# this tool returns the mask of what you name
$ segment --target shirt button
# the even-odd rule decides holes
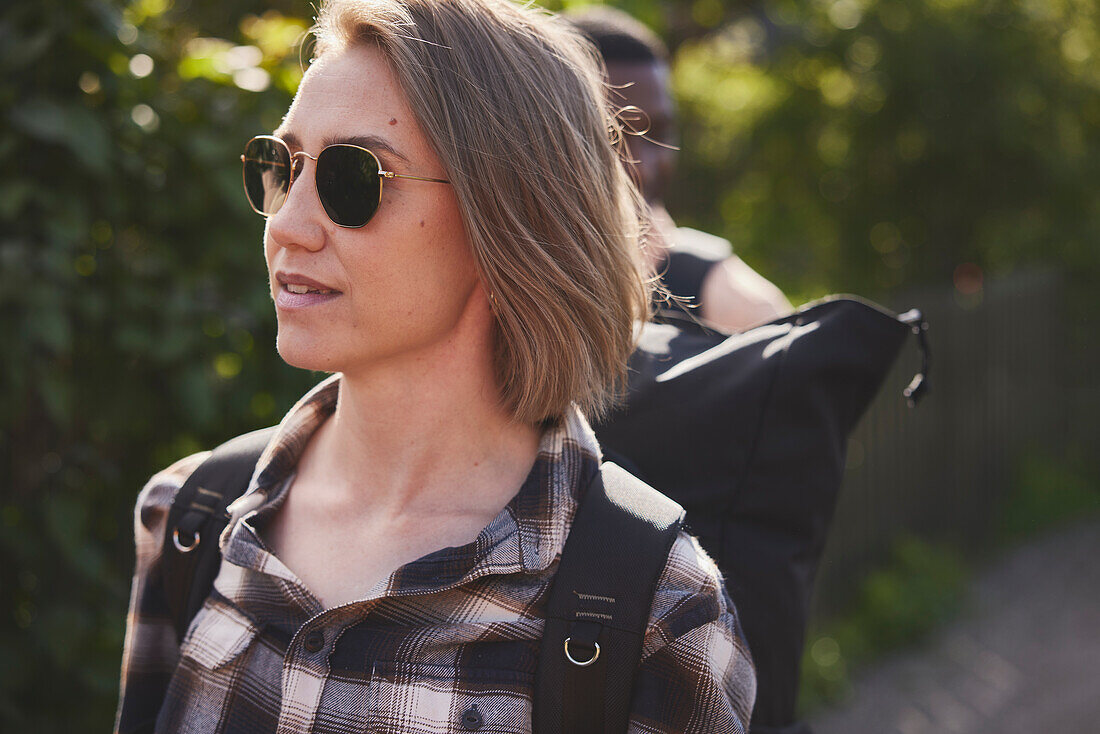
[[[461,723],[465,730],[472,731],[480,729],[483,724],[483,718],[475,703],[462,714]]]
[[[319,630],[311,630],[306,636],[303,643],[305,650],[311,653],[314,653],[320,650],[324,647],[324,634]]]

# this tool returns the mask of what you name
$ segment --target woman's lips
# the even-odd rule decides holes
[[[289,310],[298,309],[319,305],[340,296],[341,292],[300,273],[290,272],[280,270],[275,272],[275,280],[278,285],[274,300],[277,308]]]
[[[287,310],[299,309],[318,305],[332,300],[343,294],[337,291],[321,292],[293,293],[288,290],[285,284],[281,284],[275,295],[275,304],[277,308]]]

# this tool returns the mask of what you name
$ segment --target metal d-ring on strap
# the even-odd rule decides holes
[[[177,550],[178,550],[182,553],[188,553],[195,549],[199,544],[201,540],[200,533],[196,531],[193,535],[193,539],[190,545],[184,545],[180,540],[180,532],[179,528],[176,528],[173,533],[173,542]]]
[[[572,663],[581,667],[585,667],[594,663],[600,655],[600,645],[596,642],[591,643],[595,646],[595,651],[591,658],[583,662],[576,660],[571,654],[569,648],[571,637],[565,640],[564,645],[564,650],[566,658]]]

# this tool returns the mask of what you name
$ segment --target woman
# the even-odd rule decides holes
[[[316,55],[281,126],[245,147],[245,182],[251,205],[268,217],[264,240],[282,358],[294,366],[334,373],[291,408],[264,454],[242,505],[222,537],[222,565],[212,593],[179,647],[158,605],[160,548],[171,498],[205,456],[188,457],[153,478],[139,497],[136,522],[138,561],[124,658],[120,729],[156,719],[156,731],[449,732],[472,700],[485,731],[531,730],[531,668],[543,622],[539,615],[576,506],[579,481],[599,463],[599,448],[584,418],[605,409],[622,383],[635,320],[644,316],[648,296],[639,259],[637,201],[612,148],[599,73],[591,53],[562,23],[504,0],[334,0],[319,11]],[[746,727],[755,690],[751,664],[717,570],[687,535],[680,535],[659,583],[637,679],[631,726],[637,731],[741,731]]]

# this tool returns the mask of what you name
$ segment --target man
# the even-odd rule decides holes
[[[740,331],[792,310],[784,293],[731,252],[730,243],[719,237],[675,225],[664,205],[664,189],[672,177],[676,156],[676,111],[669,87],[668,49],[651,30],[624,12],[606,7],[595,7],[570,16],[570,20],[597,45],[606,65],[615,107],[640,109],[644,114],[626,112],[626,117],[641,134],[628,138],[634,177],[651,209],[654,230],[646,251],[653,270],[662,274],[663,282],[674,295],[690,299],[689,303],[698,305],[691,312],[705,322],[728,331]]]
[[[731,253],[730,243],[720,237],[675,225],[664,206],[664,193],[672,178],[677,140],[675,108],[669,88],[668,50],[652,31],[622,11],[600,6],[569,16],[572,23],[595,43],[605,61],[613,107],[624,108],[622,115],[640,134],[626,139],[632,159],[631,171],[651,210],[654,234],[645,250],[651,265],[674,295],[691,298],[687,311],[704,322],[727,331],[741,331],[791,311],[790,303],[778,288]],[[731,575],[730,594],[741,597],[738,608],[756,611],[755,624],[751,627],[746,614],[745,634],[754,657],[758,682],[751,734],[809,734],[808,727],[794,718],[804,618],[788,607],[777,609],[766,606],[808,591],[808,586],[788,574],[763,584],[758,573],[746,575],[743,567],[730,566],[724,570]],[[790,554],[797,554],[805,538],[774,541],[770,530],[739,537],[737,546],[768,566],[788,573]],[[696,508],[688,511],[716,515],[723,511],[725,500],[708,507],[695,496]],[[760,518],[741,517],[737,529],[767,522]],[[710,551],[721,558],[722,549],[714,546]],[[680,406],[667,405],[670,415]],[[797,519],[784,527],[799,526]]]

